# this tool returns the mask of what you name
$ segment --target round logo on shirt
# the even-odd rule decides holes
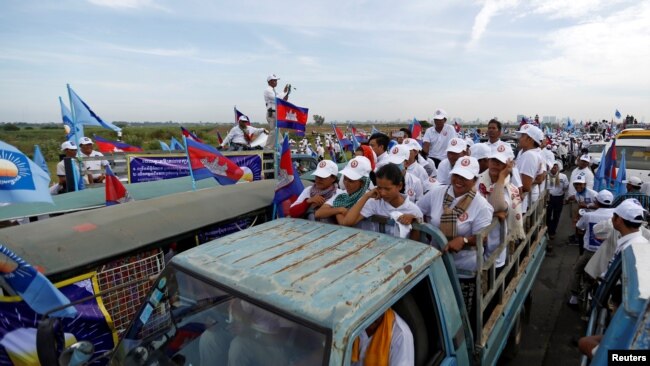
[[[515,209],[516,207],[516,205],[513,201],[512,205],[512,209]]]
[[[515,217],[517,221],[518,220],[521,220],[521,214],[519,213],[517,213]]]
[[[411,189],[410,188],[407,192],[407,193],[409,196],[413,196],[414,195],[414,191]]]
[[[429,182],[434,183],[438,182],[437,181],[435,177],[429,177]]]
[[[403,142],[403,144],[409,144],[410,143],[410,139],[406,138],[408,139],[404,139]]]
[[[319,165],[320,168],[324,168],[326,166],[326,162],[324,160],[320,162]]]
[[[499,152],[503,152],[505,151],[505,147],[504,145],[500,145],[497,147],[497,151]]]
[[[352,168],[356,168],[358,165],[358,161],[356,160],[352,160],[354,161],[351,161],[350,165]]]
[[[461,222],[463,222],[467,220],[468,219],[468,215],[467,212],[465,212],[459,216],[458,219]]]
[[[461,166],[466,167],[470,165],[470,160],[466,158],[461,160]]]
[[[452,139],[450,143],[451,146],[456,146],[458,142],[457,141],[456,139]]]
[[[392,154],[396,154],[399,153],[399,149],[398,147],[394,147],[392,151]]]

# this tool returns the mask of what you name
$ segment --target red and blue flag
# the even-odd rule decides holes
[[[218,142],[219,144],[223,144],[223,139],[219,131],[217,131],[217,136]]]
[[[185,135],[186,139],[195,141],[201,143],[203,143],[203,141],[194,134],[188,130],[181,126],[181,130],[184,137]]]
[[[304,189],[304,187],[297,171],[293,166],[289,142],[288,135],[285,135],[281,150],[281,154],[277,180],[278,180],[275,191],[273,202],[278,208],[278,214],[280,217],[284,217],[288,211],[285,212],[283,205],[287,200],[293,201],[301,194]]]
[[[195,180],[199,180],[213,177],[222,185],[236,184],[244,173],[242,169],[233,162],[222,155],[216,148],[190,139],[186,139],[188,157],[190,166]]]
[[[360,142],[367,142],[367,135],[364,133],[359,131],[351,124],[349,124],[351,130],[354,137]]]
[[[237,124],[239,120],[240,117],[247,117],[245,118],[249,120],[246,123],[246,125],[250,125],[251,124],[250,119],[236,108],[236,105],[234,108],[235,120],[235,124]]]
[[[296,130],[298,136],[304,136],[305,131],[308,118],[308,108],[298,107],[280,98],[276,98],[276,104],[277,128],[286,128]]]
[[[415,117],[409,127],[409,130],[411,134],[411,138],[418,140],[421,138],[422,127],[419,121],[418,121]]]
[[[336,125],[332,124],[336,137],[339,142],[340,146],[341,144],[342,149],[344,149],[349,146],[350,147],[352,147],[352,142],[347,138],[345,136],[341,129],[336,126]]]
[[[130,145],[123,142],[117,141],[108,140],[94,134],[94,139],[99,151],[103,153],[110,153],[122,151],[129,152],[140,152],[144,150],[140,147]]]
[[[456,133],[460,133],[461,129],[461,128],[460,124],[456,121],[454,123],[454,128]]]
[[[108,164],[105,168],[106,170],[105,186],[106,206],[110,206],[127,202],[134,200],[130,195],[127,190],[117,176],[113,172]]]

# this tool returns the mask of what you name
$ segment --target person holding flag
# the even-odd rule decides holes
[[[269,133],[265,147],[265,150],[276,150],[276,97],[281,99],[287,102],[290,92],[289,85],[285,86],[283,95],[278,95],[275,90],[279,78],[274,74],[267,76],[267,82],[268,86],[264,92],[264,97],[266,108],[266,118],[269,125]]]
[[[229,151],[251,150],[251,142],[254,141],[257,136],[263,132],[268,134],[268,131],[262,128],[256,128],[251,126],[248,117],[241,115],[238,120],[238,125],[232,128],[224,139],[220,146],[221,149],[229,145]]]

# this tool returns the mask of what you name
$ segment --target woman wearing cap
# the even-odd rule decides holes
[[[328,200],[336,194],[337,190],[336,182],[338,174],[338,168],[336,164],[329,160],[322,160],[318,165],[318,167],[314,173],[315,178],[315,182],[312,186],[306,187],[294,203],[290,206],[290,216],[296,218],[306,218],[314,221],[314,211],[318,209]]]
[[[403,195],[405,185],[403,174],[403,169],[396,164],[390,162],[377,170],[376,174],[377,182],[377,187],[365,193],[348,211],[343,219],[339,223],[345,226],[353,226],[358,224],[361,220],[375,215],[389,217],[399,222],[403,215],[408,214],[410,218],[409,225],[413,220],[422,221],[423,216],[421,211],[413,202]],[[403,227],[398,224],[392,230],[393,236],[405,237],[409,234],[410,228],[406,226]],[[411,239],[417,239],[412,232]]]
[[[439,228],[447,238],[448,242],[444,250],[452,253],[457,270],[469,314],[474,314],[472,308],[476,301],[475,292],[476,251],[471,250],[470,247],[476,246],[476,235],[490,224],[492,219],[494,210],[484,197],[476,194],[476,184],[479,168],[478,161],[470,156],[460,157],[451,171],[451,185],[435,187],[420,200],[416,203],[430,223]]]
[[[349,209],[359,200],[368,189],[370,182],[369,175],[371,171],[371,165],[369,160],[362,156],[357,156],[349,161],[345,168],[341,172],[343,179],[345,190],[338,190],[336,194],[324,203],[315,213],[315,219],[335,219],[337,223],[340,223]]]
[[[492,206],[494,210],[494,216],[499,219],[500,225],[496,226],[489,232],[487,247],[484,253],[484,258],[487,260],[497,249],[501,243],[500,231],[500,226],[504,226],[505,237],[515,241],[520,240],[525,238],[525,233],[523,227],[523,216],[521,204],[521,199],[518,188],[510,182],[510,175],[514,163],[504,154],[496,152],[489,155],[488,164],[488,169],[479,175],[478,182],[478,191]],[[498,273],[505,264],[506,256],[505,247],[498,255],[495,262],[495,267]]]

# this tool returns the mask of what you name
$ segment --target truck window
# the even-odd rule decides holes
[[[144,364],[239,365],[323,365],[326,355],[327,335],[242,299],[194,276],[170,266],[159,278],[144,308],[137,314],[133,323],[117,350],[117,364]]]
[[[620,165],[621,158],[624,150],[625,150],[626,164],[626,169],[643,170],[650,170],[650,148],[646,146],[626,146],[617,144],[616,148],[617,160],[617,165]]]
[[[414,366],[432,366],[439,365],[445,357],[439,312],[435,302],[430,278],[427,276],[419,282],[405,295],[389,307],[408,327],[413,338]],[[367,341],[362,333],[358,342],[364,345],[360,350],[368,349],[371,339]],[[373,324],[381,321],[384,313],[374,320]],[[350,365],[356,366],[364,364],[360,362],[351,362]],[[371,331],[372,325],[361,332]],[[368,350],[360,353],[365,354]],[[352,348],[354,353],[354,345]]]

